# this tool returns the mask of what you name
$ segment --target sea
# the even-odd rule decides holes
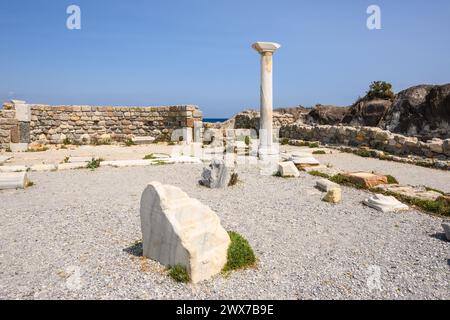
[[[210,123],[219,123],[224,122],[228,120],[228,118],[205,118],[204,117],[203,122]]]

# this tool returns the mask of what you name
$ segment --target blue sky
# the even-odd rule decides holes
[[[207,117],[228,117],[241,110],[259,105],[259,57],[250,47],[254,41],[277,41],[283,46],[274,56],[274,105],[281,106],[327,104],[348,105],[365,92],[371,81],[378,80],[390,80],[396,92],[418,83],[450,83],[450,0],[382,0],[305,1],[227,0],[70,0],[0,0],[0,100],[23,99],[33,103],[60,104],[141,105],[198,104]],[[66,8],[72,4],[80,5],[82,14],[82,30],[68,30],[66,26]],[[367,7],[374,3],[381,7],[383,29],[370,31],[366,28]]]

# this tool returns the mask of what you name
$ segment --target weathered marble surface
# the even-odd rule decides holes
[[[281,47],[279,44],[271,42],[255,42],[252,46],[261,56],[261,76],[260,99],[261,116],[260,121],[260,149],[264,149],[267,154],[272,154],[271,151],[273,143],[273,125],[272,121],[273,113],[273,55],[275,51]]]
[[[0,190],[11,189],[22,189],[26,188],[28,181],[27,173],[25,172],[13,172],[11,173],[0,173]]]
[[[444,230],[447,240],[450,241],[450,220],[444,220],[442,224],[442,226]]]
[[[230,177],[230,173],[225,163],[226,162],[222,160],[214,159],[209,165],[203,169],[201,180],[198,182],[202,185],[213,189],[226,187],[228,185]]]
[[[320,190],[326,192],[330,191],[330,190],[335,188],[339,188],[339,185],[327,179],[320,179],[320,180],[316,182],[316,187]]]
[[[394,197],[390,196],[385,196],[380,194],[376,194],[367,199],[366,198],[363,202],[364,204],[379,211],[381,211],[385,213],[390,212],[404,210],[408,210],[409,208],[408,206],[404,204],[399,201]]]
[[[298,177],[301,175],[300,174],[297,168],[293,162],[291,161],[287,161],[289,162],[283,162],[279,163],[279,173],[281,176],[282,177]]]
[[[222,271],[227,259],[227,252],[230,242],[228,234],[221,225],[219,217],[207,206],[195,199],[191,198],[179,188],[157,182],[151,182],[142,194],[140,211],[141,219],[141,228],[143,236],[143,256],[159,261],[164,266],[174,266],[179,264],[185,266],[191,277],[192,282],[196,283],[209,278]]]

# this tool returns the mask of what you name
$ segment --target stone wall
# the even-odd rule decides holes
[[[66,141],[76,142],[86,144],[95,143],[101,139],[111,141],[123,141],[135,137],[152,137],[159,141],[169,141],[173,130],[184,128],[193,128],[196,121],[202,121],[202,112],[195,106],[190,105],[178,106],[150,107],[113,107],[91,106],[60,106],[38,105],[26,105],[30,114],[30,122],[24,123],[29,127],[18,125],[18,131],[21,138],[16,142],[24,142],[46,144],[60,144]],[[11,128],[16,105],[5,105],[4,110],[0,116],[0,137],[2,144],[8,144],[14,132]],[[27,136],[29,141],[23,141]]]
[[[415,137],[408,137],[375,127],[360,127],[321,125],[310,126],[297,123],[280,127],[280,138],[284,138],[315,141],[319,141],[323,143],[361,147],[365,146],[384,151],[398,155],[416,155],[430,158],[445,159],[450,158],[450,139],[443,140],[435,138],[426,142],[420,141]]]
[[[11,104],[5,104],[0,111],[0,149],[8,149],[11,141],[11,134],[17,134],[18,122],[15,118],[15,111]]]
[[[259,132],[260,113],[256,111],[244,111],[235,115],[234,120],[234,129],[253,129]],[[286,125],[294,123],[295,119],[294,115],[290,114],[286,114],[275,112],[273,112],[273,128],[279,128]]]

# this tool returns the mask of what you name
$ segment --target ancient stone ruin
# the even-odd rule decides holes
[[[79,144],[93,144],[114,141],[123,141],[137,137],[144,137],[153,141],[170,141],[173,130],[193,130],[195,123],[202,121],[202,113],[197,106],[190,105],[178,106],[148,107],[67,106],[55,106],[27,104],[23,101],[13,101],[4,105],[0,112],[0,148],[7,149],[16,147],[20,150],[26,149],[30,143],[47,144],[61,144],[68,141]],[[184,135],[192,139],[193,133]]]
[[[227,260],[227,252],[230,242],[229,236],[220,223],[220,219],[209,207],[190,197],[179,188],[157,182],[151,182],[142,194],[140,211],[141,219],[141,226],[143,238],[143,255],[157,261],[166,266],[173,266],[182,265],[190,275],[192,282],[196,283],[209,278],[221,271]]]

